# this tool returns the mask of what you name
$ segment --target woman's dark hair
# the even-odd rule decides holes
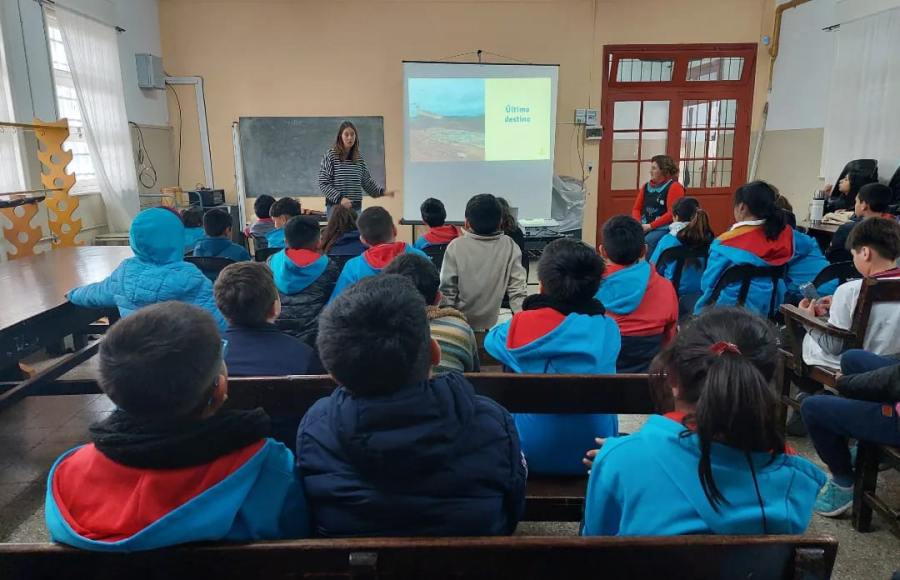
[[[360,142],[360,138],[355,126],[350,121],[345,121],[341,123],[338,131],[333,149],[338,155],[341,161],[346,161],[350,160],[356,163],[360,158],[359,150]],[[344,147],[342,137],[343,131],[348,128],[352,129],[355,134],[354,144],[348,152]]]
[[[672,213],[682,222],[686,222],[687,226],[677,233],[676,237],[685,247],[697,247],[708,246],[716,236],[710,226],[708,213],[700,207],[699,201],[693,197],[681,197],[672,206]]]
[[[849,170],[846,175],[850,183],[850,188],[848,192],[845,196],[852,206],[855,201],[859,191],[862,187],[872,183],[878,183],[877,179],[869,172]]]
[[[356,215],[355,211],[342,205],[336,205],[332,207],[332,212],[327,224],[322,235],[323,253],[327,254],[331,248],[344,234],[358,229],[356,221]]]
[[[734,206],[744,203],[749,212],[758,219],[765,221],[763,226],[767,240],[776,240],[787,225],[787,218],[784,212],[775,205],[778,194],[774,188],[766,182],[757,180],[741,186],[736,190],[734,198]]]
[[[671,177],[677,176],[679,169],[673,158],[667,155],[658,155],[651,158],[651,163],[656,163],[659,168],[666,176]]]
[[[504,232],[505,234],[510,236],[519,230],[519,226],[514,216],[510,205],[507,200],[501,197],[496,198],[500,205],[502,210],[502,216],[500,226],[500,230]]]
[[[705,494],[713,508],[718,512],[720,503],[729,503],[715,483],[711,461],[712,443],[718,443],[744,452],[756,482],[756,473],[750,453],[770,453],[773,459],[785,451],[785,442],[778,424],[779,399],[773,382],[777,361],[777,336],[773,326],[762,318],[743,309],[720,308],[705,312],[676,335],[675,339],[656,357],[650,367],[651,381],[658,396],[668,394],[668,408],[671,409],[671,388],[678,387],[678,400],[694,407],[694,412],[685,417],[684,424],[691,427],[683,433],[683,437],[697,436],[701,455],[698,467],[699,478]],[[764,507],[756,486],[765,528],[766,524]]]

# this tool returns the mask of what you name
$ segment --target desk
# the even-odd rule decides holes
[[[133,255],[130,247],[111,246],[103,247],[91,247],[62,248],[0,264],[0,286],[3,298],[0,302],[0,372],[15,366],[21,359],[70,335],[85,330],[88,325],[102,317],[105,313],[75,306],[66,299],[65,294],[75,287],[103,280],[124,260]]]

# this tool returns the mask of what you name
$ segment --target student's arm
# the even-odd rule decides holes
[[[649,260],[654,268],[658,263],[660,257],[664,251],[675,245],[673,241],[676,237],[668,234],[661,238]]]
[[[333,204],[338,204],[344,196],[334,185],[334,166],[332,156],[330,151],[324,155],[319,171],[318,181],[321,193],[325,196],[328,201]]]
[[[614,536],[618,534],[622,515],[621,505],[615,496],[616,478],[604,464],[605,455],[602,448],[594,461],[588,484],[585,499],[584,525],[581,534],[583,536]]]
[[[440,274],[440,290],[444,298],[442,303],[453,308],[458,308],[458,266],[456,261],[454,244],[450,244],[445,252]]]
[[[638,222],[642,222],[642,217],[644,202],[644,186],[640,187],[633,206],[631,214]]]
[[[673,221],[672,211],[671,208],[676,201],[684,196],[685,192],[683,186],[676,181],[670,186],[667,194],[666,213],[655,220],[650,224],[652,229],[660,228],[669,224]]]
[[[235,261],[250,261],[253,259],[249,252],[248,252],[246,248],[238,244],[234,244],[238,248],[238,252],[239,258]]]
[[[849,331],[852,325],[852,317],[858,298],[860,286],[852,282],[838,287],[832,299],[828,322],[829,326]],[[833,355],[840,355],[845,349],[844,340],[813,329],[808,329],[810,335],[826,353]]]
[[[385,192],[385,189],[379,186],[372,178],[365,162],[361,156],[359,162],[361,168],[361,185],[365,192],[370,196],[376,198],[383,196]]]
[[[513,534],[524,513],[525,507],[525,491],[527,476],[527,464],[521,449],[517,428],[511,415],[503,408],[505,430],[509,440],[509,460],[510,464],[509,485],[504,498],[505,510],[507,514],[507,534]]]
[[[328,301],[329,304],[338,296],[343,292],[343,290],[354,282],[348,272],[346,266],[338,278],[331,296]]]
[[[511,309],[514,314],[522,311],[523,303],[527,295],[527,273],[522,263],[522,253],[518,246],[514,244],[511,260],[510,269],[510,276],[507,291]]]
[[[670,281],[666,289],[666,300],[668,304],[667,310],[669,314],[669,318],[665,324],[662,343],[664,347],[675,337],[678,326],[678,322],[679,306],[677,294]]]
[[[121,264],[103,281],[75,288],[68,292],[67,297],[70,302],[78,306],[86,308],[107,308],[116,306],[115,299],[114,289],[120,285],[124,271],[125,264]]]
[[[715,246],[712,246],[707,261],[707,265],[701,278],[701,287],[702,293],[701,297],[696,304],[694,311],[695,316],[701,314],[708,305],[709,307],[716,284],[721,276],[733,263],[715,250]]]
[[[881,368],[872,371],[851,375],[844,375],[839,378],[836,385],[838,392],[843,396],[851,399],[874,402],[885,402],[894,403],[900,400],[900,364]]]
[[[415,240],[414,245],[415,248],[420,250],[424,250],[424,248],[428,246],[428,242],[424,235],[419,237],[419,238]]]

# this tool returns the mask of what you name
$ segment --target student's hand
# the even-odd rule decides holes
[[[822,298],[817,301],[817,306],[821,307],[829,311],[832,305],[833,296],[827,296]]]
[[[829,196],[833,188],[833,184],[829,184],[824,186],[824,193]]]
[[[649,232],[652,229],[650,225],[648,224],[642,224],[642,228],[644,232],[645,233]]]
[[[599,448],[591,450],[586,453],[586,458],[583,459],[583,462],[586,467],[588,467],[588,473],[590,475],[593,464],[594,459],[599,452],[605,442],[605,438],[595,438],[595,442],[597,443]]]
[[[817,300],[810,300],[807,298],[803,298],[797,307],[803,311],[809,316],[816,317],[816,308]]]
[[[391,198],[395,197],[396,193],[397,193],[396,190],[386,190],[384,194],[384,197],[388,197]]]
[[[341,199],[340,205],[344,206],[345,208],[352,209],[353,204],[351,200],[350,199],[345,197]]]

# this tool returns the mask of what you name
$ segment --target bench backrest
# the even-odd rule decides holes
[[[850,330],[856,335],[847,348],[862,348],[869,323],[873,306],[880,302],[900,302],[900,279],[889,279],[867,278],[862,281],[860,292],[854,313]]]
[[[0,544],[0,577],[21,580],[145,580],[149,579],[186,580],[253,579],[257,580],[318,579],[404,579],[513,578],[517,580],[596,579],[600,570],[609,570],[615,578],[664,578],[668,580],[715,580],[729,578],[826,580],[831,575],[838,542],[828,537],[786,536],[679,536],[631,538],[528,537],[496,538],[337,539],[267,542],[247,544],[182,546],[158,551],[123,553],[88,552],[53,544]]]
[[[679,292],[681,279],[686,262],[690,260],[705,261],[708,257],[709,246],[694,247],[682,246],[677,246],[668,249],[662,252],[656,264],[657,273],[663,276],[666,266],[670,263],[675,262],[675,268],[671,281],[676,293]]]
[[[768,317],[773,318],[778,311],[779,306],[777,298],[779,282],[785,278],[786,266],[756,266],[744,264],[730,267],[721,275],[715,286],[710,303],[715,304],[723,290],[732,284],[740,283],[740,286],[736,305],[743,307],[746,302],[751,284],[754,279],[769,279],[772,283],[773,287],[771,295]]]
[[[183,261],[194,264],[197,268],[204,272],[209,272],[213,274],[217,277],[220,272],[229,265],[235,263],[235,260],[223,257],[208,257],[186,256]]]
[[[423,251],[429,258],[438,270],[441,270],[445,252],[450,243],[446,243],[444,244],[436,244],[424,247]]]
[[[264,248],[257,249],[254,258],[255,261],[260,262],[265,262],[272,256],[279,252],[284,248],[266,247]]]

